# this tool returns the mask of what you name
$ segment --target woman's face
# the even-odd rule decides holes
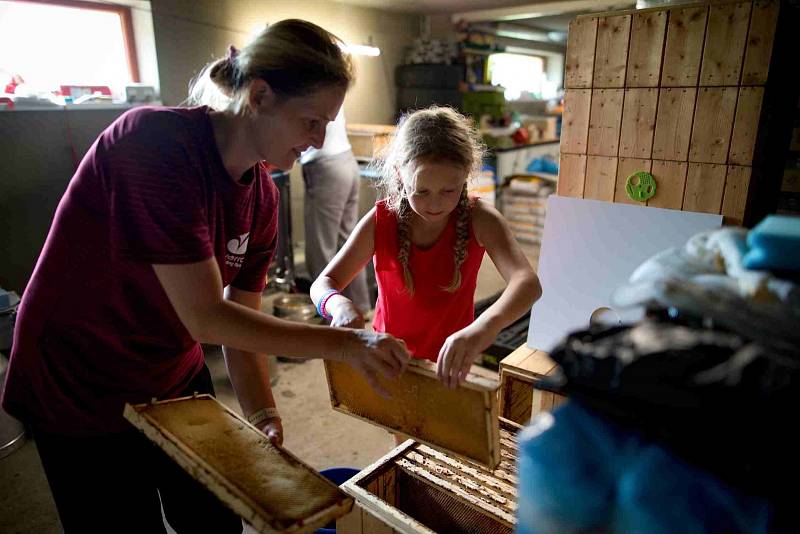
[[[404,192],[413,211],[424,220],[431,223],[447,219],[452,211],[457,207],[468,174],[467,170],[462,167],[449,162],[431,162],[423,161],[414,166],[408,165],[400,172],[403,182]]]
[[[336,86],[325,86],[306,96],[278,98],[267,86],[267,93],[259,103],[249,132],[256,151],[260,159],[281,169],[286,170],[290,169],[303,151],[310,147],[321,148],[324,142],[327,123],[335,119],[342,105],[346,90]]]

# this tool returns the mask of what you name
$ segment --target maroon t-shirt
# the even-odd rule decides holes
[[[256,165],[246,183],[236,183],[227,172],[215,143],[208,107],[193,108],[140,108],[125,113],[102,133],[85,156],[59,204],[50,232],[19,307],[3,402],[6,411],[44,431],[73,435],[91,435],[130,428],[122,417],[124,403],[167,398],[180,392],[203,366],[203,350],[183,326],[158,281],[151,264],[177,264],[198,262],[214,256],[225,284],[247,291],[262,291],[277,239],[278,192],[265,165]]]

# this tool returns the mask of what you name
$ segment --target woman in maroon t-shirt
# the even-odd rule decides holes
[[[305,21],[288,20],[269,26],[248,46],[210,65],[192,89],[192,101],[202,106],[191,108],[139,108],[123,115],[101,134],[85,156],[60,203],[54,221],[20,307],[3,401],[4,408],[26,422],[32,430],[66,532],[120,531],[164,532],[160,509],[177,532],[241,532],[241,522],[121,418],[124,404],[214,390],[199,343],[223,344],[229,374],[245,416],[277,443],[283,442],[282,428],[270,387],[265,353],[345,360],[365,374],[374,386],[376,374],[397,376],[409,357],[404,345],[388,335],[286,322],[260,312],[261,295],[276,241],[278,194],[263,162],[288,170],[304,149],[323,146],[326,124],[336,117],[353,76],[350,61],[331,34]]]

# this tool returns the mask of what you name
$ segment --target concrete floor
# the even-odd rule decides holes
[[[351,417],[335,412],[331,408],[321,360],[311,360],[300,363],[279,363],[277,384],[273,388],[277,403],[282,415],[285,434],[285,447],[317,470],[337,466],[364,468],[393,447],[393,440],[386,431]],[[24,533],[46,534],[60,532],[61,528],[34,442],[29,440],[23,447],[0,461],[0,532],[7,534]],[[225,404],[238,411],[239,407],[227,377],[221,353],[218,347],[206,347],[206,359],[213,375],[218,398]],[[480,274],[476,296],[477,300],[493,295],[504,288],[504,283],[489,259],[485,258]]]
[[[282,415],[285,434],[284,446],[317,470],[337,466],[363,468],[395,446],[393,440],[385,430],[331,410],[322,360],[310,360],[300,363],[279,363],[278,381],[273,390]],[[29,439],[23,447],[0,461],[0,532],[8,534],[17,533],[36,533],[43,534],[60,532],[60,525],[34,442]],[[204,347],[219,401],[239,412],[239,406],[227,377],[221,352],[218,347]]]

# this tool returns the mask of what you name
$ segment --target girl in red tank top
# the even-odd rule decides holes
[[[481,167],[483,151],[472,121],[448,107],[433,107],[404,116],[400,122],[395,136],[376,163],[381,198],[359,223],[340,251],[312,285],[311,295],[321,314],[331,319],[332,326],[364,327],[364,319],[352,302],[340,293],[370,260],[374,259],[379,292],[373,323],[375,330],[389,333],[405,341],[413,357],[437,362],[438,377],[450,388],[464,380],[472,364],[492,342],[501,330],[522,316],[541,295],[539,281],[499,212],[487,203],[467,196],[468,178]],[[479,268],[486,250],[508,285],[500,298],[475,321],[474,315],[474,296]]]

